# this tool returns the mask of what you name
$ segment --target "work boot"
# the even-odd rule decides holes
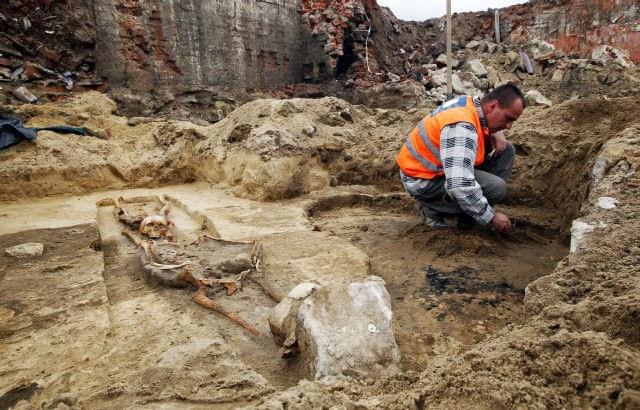
[[[457,225],[457,229],[465,231],[470,230],[475,226],[476,222],[474,218],[465,213],[465,214],[460,215],[458,218]]]
[[[420,201],[416,201],[415,207],[423,221],[424,224],[429,227],[435,229],[444,229],[448,228],[444,215],[438,213],[434,211]]]

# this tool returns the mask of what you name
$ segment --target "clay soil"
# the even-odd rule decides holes
[[[473,407],[637,407],[640,402],[640,347],[638,284],[638,163],[639,101],[637,97],[569,100],[548,109],[530,108],[510,134],[518,155],[506,203],[499,207],[515,221],[514,233],[498,236],[478,226],[470,231],[433,231],[423,226],[399,183],[393,159],[407,132],[427,112],[371,109],[334,98],[315,100],[259,100],[246,104],[215,125],[203,127],[184,122],[157,120],[128,125],[126,118],[115,116],[115,104],[102,94],[89,93],[69,102],[14,109],[32,125],[61,122],[101,129],[108,139],[69,137],[43,131],[35,144],[24,143],[0,154],[0,174],[5,182],[0,195],[0,248],[34,241],[46,245],[43,256],[20,259],[0,255],[0,407],[141,407],[193,408],[201,406],[286,408]],[[176,200],[175,219],[183,233],[208,228],[226,240],[262,242],[265,250],[265,279],[283,294],[302,281],[349,282],[374,274],[384,279],[393,301],[396,338],[401,351],[403,371],[375,381],[339,378],[328,383],[303,380],[294,361],[283,359],[269,332],[266,318],[275,303],[251,282],[233,296],[216,293],[213,297],[259,330],[259,337],[189,300],[194,290],[163,287],[144,280],[136,247],[122,235],[112,209],[103,200],[119,196],[128,198],[165,194]],[[577,217],[597,227],[576,253],[569,255],[570,225]],[[619,206],[608,210],[596,206],[599,197],[615,197]],[[603,173],[592,173],[596,156],[607,159]]]

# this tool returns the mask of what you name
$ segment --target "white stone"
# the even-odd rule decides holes
[[[467,67],[475,76],[479,78],[486,77],[488,73],[488,71],[487,70],[479,59],[473,59],[467,62]]]
[[[495,53],[495,52],[497,49],[498,45],[495,43],[491,42],[487,42],[487,52],[491,54]]]
[[[446,54],[440,54],[436,60],[436,63],[443,66],[447,66],[447,58]],[[452,68],[457,68],[460,63],[460,61],[452,57]]]
[[[599,197],[597,201],[596,207],[597,206],[603,209],[612,209],[616,208],[619,203],[620,202],[616,199],[612,197]]]
[[[42,256],[44,248],[43,244],[39,243],[25,243],[23,244],[17,245],[6,249],[5,251],[7,255],[20,258],[23,257],[29,257]]]
[[[553,72],[551,80],[555,82],[560,82],[564,79],[565,71],[561,69],[557,69]]]
[[[498,75],[495,69],[491,67],[488,67],[487,69],[488,75],[487,73],[487,78],[489,81],[490,86],[494,88],[497,87],[500,82],[499,76]]]
[[[581,250],[581,245],[585,237],[585,235],[593,231],[598,228],[605,228],[607,225],[601,222],[597,224],[591,224],[577,219],[572,222],[572,225],[570,230],[571,232],[570,253],[574,253]]]
[[[604,177],[611,166],[611,163],[608,158],[601,156],[597,156],[595,160],[594,165],[591,172],[591,176],[592,182],[594,187],[597,186]]]
[[[470,49],[475,49],[479,47],[480,46],[480,42],[475,40],[472,40],[472,41],[468,43],[465,47],[465,48]]]
[[[529,90],[525,95],[526,100],[528,105],[540,105],[548,107],[552,106],[553,104],[549,99],[542,95],[539,91],[535,90]]]
[[[601,45],[593,50],[591,58],[594,63],[600,65],[606,65],[607,62],[612,61],[617,64],[621,66],[626,68],[630,68],[634,67],[634,65],[629,58],[629,54],[627,50],[622,50],[606,45]]]
[[[313,126],[309,126],[305,128],[304,127],[303,132],[308,136],[312,136],[315,134],[316,130],[317,129]]]
[[[305,282],[298,285],[289,292],[288,297],[294,299],[303,299],[310,295],[316,289],[320,288],[319,284],[312,282]]]
[[[538,38],[534,38],[531,42],[531,46],[532,58],[537,61],[547,59],[551,57],[554,53],[556,49],[555,46],[543,40]]]
[[[393,315],[390,298],[382,279],[372,276],[362,281],[349,284],[335,284],[319,287],[315,284],[304,284],[298,287],[274,309],[269,319],[270,325],[276,316],[282,317],[281,322],[289,322],[283,327],[285,335],[276,336],[276,342],[281,343],[286,339],[290,343],[293,339],[297,343],[298,357],[309,378],[319,379],[330,376],[347,375],[357,377],[370,377],[378,375],[388,370],[397,370],[400,358],[400,354],[393,333]],[[290,296],[303,296],[311,289],[311,293],[303,299],[295,299]],[[295,321],[291,321],[295,312]]]
[[[311,282],[305,282],[298,285],[290,291],[288,295],[272,310],[268,318],[269,325],[272,333],[277,344],[283,345],[286,340],[292,336],[295,340],[296,320],[302,301],[320,287],[317,283]]]

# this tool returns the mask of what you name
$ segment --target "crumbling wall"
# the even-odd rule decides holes
[[[577,52],[586,54],[599,45],[606,44],[629,51],[631,58],[634,62],[640,61],[640,5],[637,0],[537,0],[528,5],[504,9],[501,26],[502,31],[509,33],[515,33],[514,40],[518,40],[518,33],[514,32],[518,26],[525,29],[523,34],[541,37],[566,52]]]
[[[322,78],[326,74],[317,68],[323,66],[325,57],[320,44],[302,27],[297,0],[210,0],[206,1],[188,0],[177,1],[165,0],[97,0],[92,3],[97,34],[97,54],[99,71],[115,85],[123,85],[140,92],[166,87],[173,89],[200,89],[215,86],[244,86],[262,89],[271,89],[303,80],[307,71],[315,72],[314,80]]]

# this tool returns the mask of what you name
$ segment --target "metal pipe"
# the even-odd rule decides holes
[[[447,0],[447,98],[449,99],[453,98],[452,81],[452,33],[451,10],[451,0]]]
[[[495,33],[496,43],[499,45],[501,41],[500,34],[500,22],[499,11],[497,8],[495,11],[495,22],[494,20],[495,28]]]

